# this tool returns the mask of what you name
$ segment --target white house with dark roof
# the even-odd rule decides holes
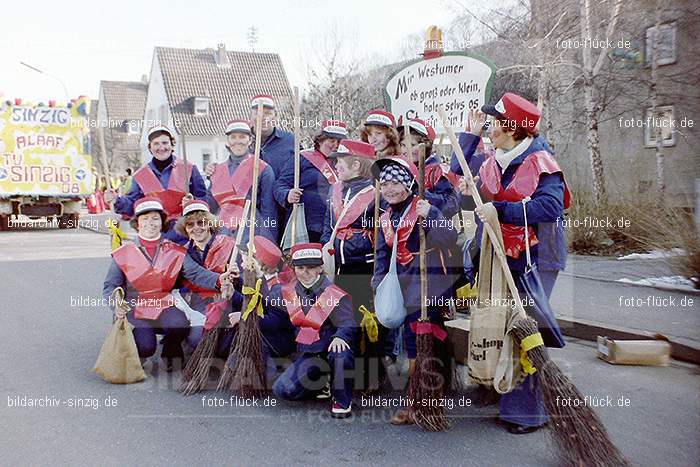
[[[141,161],[141,149],[140,145],[141,123],[144,113],[148,85],[145,78],[141,81],[101,81],[97,106],[96,119],[102,129],[107,159],[113,175],[123,175],[126,168],[137,168]],[[98,166],[101,166],[99,139],[96,131],[92,131],[95,143],[94,152],[98,157]]]
[[[293,94],[280,58],[278,54],[228,51],[222,43],[215,49],[193,49],[156,47],[154,51],[144,115],[145,124],[141,136],[142,162],[147,162],[151,156],[147,150],[146,130],[151,126],[160,122],[177,131],[176,152],[179,158],[183,156],[183,140],[187,159],[203,169],[208,162],[222,161],[227,155],[225,144],[224,128],[227,121],[234,118],[249,118],[251,96],[263,93],[271,94],[275,98],[279,118],[291,121]]]

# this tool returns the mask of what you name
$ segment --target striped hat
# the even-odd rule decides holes
[[[206,201],[200,200],[195,199],[195,200],[188,201],[185,205],[183,209],[183,215],[187,215],[193,212],[202,211],[210,213],[209,207]]]
[[[395,118],[392,113],[381,109],[374,109],[369,111],[364,124],[366,126],[371,125],[378,126],[382,126],[392,128],[396,128],[396,123]]]
[[[234,132],[238,132],[245,133],[249,135],[252,135],[251,127],[248,121],[243,119],[234,119],[227,122],[224,133],[227,135]]]
[[[165,213],[163,206],[159,199],[155,197],[144,197],[134,202],[134,216],[136,217],[143,214],[154,211],[159,211]]]
[[[325,120],[322,124],[322,135],[327,137],[339,139],[344,139],[348,137],[348,131],[347,124],[339,120]]]
[[[251,101],[251,109],[255,109],[260,105],[267,108],[273,109],[276,107],[275,102],[271,95],[267,94],[260,94],[253,97]]]
[[[436,133],[434,129],[424,121],[416,118],[417,119],[409,119],[408,124],[409,128],[419,134],[428,138],[432,141],[436,139]],[[399,125],[398,130],[402,131],[404,126],[402,123],[402,117],[399,121]]]
[[[303,243],[292,246],[291,253],[292,265],[295,266],[307,265],[314,266],[322,265],[323,263],[322,245],[319,243]]]

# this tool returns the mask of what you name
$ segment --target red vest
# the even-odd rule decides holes
[[[528,155],[517,169],[510,183],[504,188],[501,183],[502,174],[495,157],[489,155],[482,165],[479,172],[479,176],[482,183],[481,190],[487,199],[496,201],[519,202],[533,194],[537,188],[541,174],[547,174],[562,173],[555,159],[545,151],[538,151]],[[517,259],[525,249],[525,227],[501,223],[502,234],[507,255]],[[528,226],[529,243],[532,246],[538,243],[533,227]],[[570,193],[565,183],[564,198],[564,207],[568,208],[570,204]]]
[[[329,184],[335,184],[338,180],[337,176],[334,169],[323,154],[315,150],[307,150],[300,153],[303,156],[326,178]]]
[[[441,178],[446,176],[440,163],[432,163],[425,166],[425,186],[426,190],[432,190]]]
[[[280,284],[284,285],[288,283],[293,281],[295,277],[293,272],[290,268],[285,266],[285,268],[274,275],[274,276],[267,280],[268,289],[270,289],[274,286]]]
[[[207,253],[203,267],[209,270],[220,274],[225,272],[227,266],[235,244],[235,240],[229,236],[220,234],[216,235]],[[209,298],[213,297],[219,293],[218,290],[204,289],[186,280],[182,282],[193,292],[199,293],[202,297]]]
[[[137,304],[134,308],[134,316],[139,319],[158,319],[163,310],[173,305],[173,298],[170,293],[174,286],[183,264],[186,252],[185,248],[167,240],[162,240],[155,258],[152,263],[133,242],[126,243],[111,253],[112,257],[129,282],[138,292]]]
[[[220,211],[219,216],[223,221],[226,226],[232,230],[237,230],[239,224],[241,220],[246,199],[251,189],[253,182],[253,173],[254,157],[249,154],[239,165],[235,170],[233,174],[229,173],[228,162],[217,164],[213,174],[210,178],[211,182],[211,191],[212,195],[220,206]],[[268,166],[263,160],[259,160],[259,174]]]
[[[390,216],[391,212],[391,208],[387,209],[382,215],[380,219],[380,224],[382,228],[387,246],[392,249],[396,235],[398,237],[397,254],[397,260],[403,267],[410,263],[415,255],[408,250],[407,241],[418,219],[418,215],[416,209],[416,205],[420,198],[414,197],[409,210],[399,224],[398,232],[395,232],[392,225]]]
[[[282,288],[282,294],[285,301],[290,320],[293,325],[301,328],[296,338],[297,343],[308,345],[312,344],[320,339],[319,332],[324,322],[339,303],[340,299],[346,295],[344,291],[335,285],[331,284],[319,295],[305,316],[302,306],[301,301],[295,289],[297,280],[285,284]]]
[[[351,237],[356,233],[361,233],[367,236],[373,232],[369,225],[366,229],[351,228],[351,226],[363,213],[375,199],[375,191],[374,186],[370,186],[356,197],[341,219],[339,217],[345,208],[344,198],[342,193],[344,185],[343,183],[337,183],[332,186],[332,202],[335,219],[338,225],[336,233],[336,237],[342,240],[346,240]],[[348,202],[352,200],[351,197]]]
[[[163,186],[148,163],[134,173],[134,180],[137,182],[145,196],[154,196],[158,198],[162,204],[168,216],[168,220],[176,219],[182,214],[182,199],[185,195],[184,178],[185,180],[185,166],[183,161],[175,159],[173,168],[170,174],[167,190]],[[188,162],[187,165],[187,178],[191,180],[191,174],[194,166]]]

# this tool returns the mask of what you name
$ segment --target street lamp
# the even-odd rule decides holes
[[[66,103],[70,103],[70,99],[67,88],[65,84],[61,79],[56,76],[37,68],[22,61],[20,61],[20,64],[32,70],[41,74],[44,74],[58,81],[62,85],[65,95]]]

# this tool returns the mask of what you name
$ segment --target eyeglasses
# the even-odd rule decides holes
[[[205,219],[201,219],[195,222],[191,221],[189,221],[185,223],[185,227],[186,229],[190,229],[196,226],[199,227],[205,227],[207,223]]]

